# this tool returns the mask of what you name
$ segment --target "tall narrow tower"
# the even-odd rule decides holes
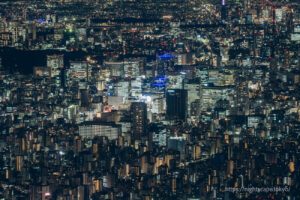
[[[222,0],[221,7],[221,21],[222,23],[226,23],[227,17],[227,13],[226,4],[225,0]]]
[[[131,105],[130,111],[131,111],[132,128],[133,138],[135,139],[139,139],[143,136],[145,135],[147,123],[147,106],[145,103],[141,102],[133,102]]]

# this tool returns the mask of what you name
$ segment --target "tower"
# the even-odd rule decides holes
[[[167,90],[166,98],[167,110],[167,118],[173,120],[180,120],[185,121],[186,116],[187,100],[187,90],[181,89],[171,89]]]
[[[222,0],[221,7],[221,22],[224,23],[226,22],[227,18],[227,13],[226,4],[225,0]]]
[[[144,135],[145,135],[147,123],[147,105],[143,102],[133,102],[130,109],[132,124],[132,128],[133,138],[135,139],[139,139]]]

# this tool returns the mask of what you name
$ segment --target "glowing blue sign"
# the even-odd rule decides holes
[[[162,59],[169,59],[175,57],[171,54],[164,54],[156,56]]]

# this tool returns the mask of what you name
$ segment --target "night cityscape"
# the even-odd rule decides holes
[[[294,0],[21,0],[0,0],[0,200],[234,200],[238,199],[263,200],[300,200],[300,0]]]

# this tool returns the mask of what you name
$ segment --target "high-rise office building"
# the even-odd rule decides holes
[[[117,139],[118,137],[121,133],[121,126],[111,122],[103,122],[91,121],[87,121],[85,122],[80,124],[79,127],[79,135],[84,138],[93,138],[96,136],[104,136],[111,140]]]
[[[172,137],[168,138],[168,149],[176,151],[183,152],[185,151],[184,147],[186,142],[186,138],[182,136],[180,137]]]
[[[72,85],[72,82],[78,82],[79,84],[79,88],[82,89],[86,89],[87,87],[87,83],[89,79],[90,73],[91,75],[91,70],[89,67],[87,62],[85,61],[72,61],[70,64],[70,68],[67,73],[66,77],[67,81],[67,85]]]
[[[170,89],[168,90],[167,91],[166,97],[167,111],[167,116],[169,119],[178,120],[182,120],[184,121],[186,117],[187,99],[187,90],[181,89]]]
[[[111,76],[116,77],[122,77],[120,76],[124,75],[124,63],[122,62],[104,62],[104,66],[109,70],[110,70],[110,72]]]
[[[200,79],[194,79],[196,80],[191,80],[186,84],[187,94],[188,92],[187,107],[187,113],[189,117],[194,116],[198,116],[200,112],[200,106],[201,92],[201,88]]]
[[[56,80],[56,84],[57,86],[61,86],[62,82],[61,71],[63,69],[64,65],[64,55],[59,55],[53,54],[55,55],[47,55],[47,66],[50,70],[50,76]]]
[[[165,54],[157,56],[156,63],[156,68],[158,75],[164,75],[166,72],[171,71],[174,69],[174,56],[170,54]]]
[[[59,55],[53,54],[55,55],[47,55],[47,67],[50,68],[50,73],[51,77],[56,77],[60,75],[61,68],[65,67],[64,66],[64,59],[63,55]]]
[[[131,111],[132,129],[133,136],[135,139],[139,139],[141,136],[145,135],[147,123],[147,107],[146,103],[140,102],[133,102],[131,105],[130,111]]]
[[[70,64],[70,74],[69,72],[70,78],[80,81],[81,80],[82,80],[86,81],[87,79],[87,62],[81,61],[72,61]]]

